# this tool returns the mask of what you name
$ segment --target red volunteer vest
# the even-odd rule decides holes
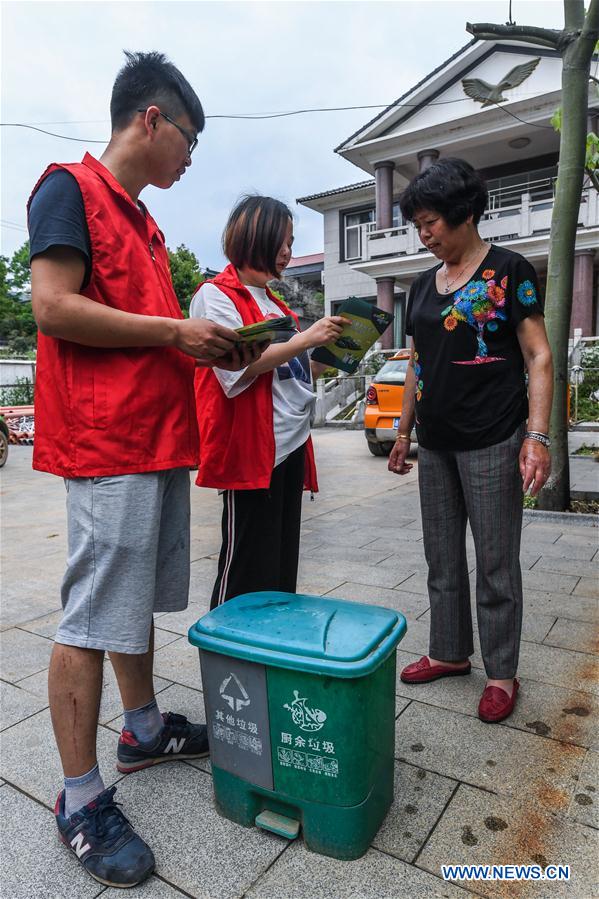
[[[221,489],[265,489],[269,487],[275,458],[275,441],[273,427],[272,372],[263,373],[243,392],[232,398],[226,397],[212,369],[196,367],[195,379],[196,403],[200,436],[200,460],[196,485]],[[241,282],[233,265],[229,266],[211,282],[230,298],[245,325],[265,320],[264,316],[252,295]],[[318,488],[312,441],[309,436],[306,446],[306,460],[304,488],[316,492]],[[299,328],[297,316],[267,288],[267,295],[281,310],[284,315],[292,314]]]
[[[108,349],[89,347],[39,334],[35,394],[35,435],[33,467],[68,478],[137,473],[180,467],[196,467],[198,450],[193,383],[194,360],[172,347]],[[81,163],[50,165],[39,180],[27,205],[49,172],[63,168],[76,178],[82,195],[91,244],[92,268],[90,283],[80,293],[94,301],[126,312],[183,319],[172,284],[164,237],[147,211],[145,217],[111,173],[88,153]]]

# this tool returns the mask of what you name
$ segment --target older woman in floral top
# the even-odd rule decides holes
[[[404,216],[415,224],[421,241],[441,262],[415,279],[410,292],[406,330],[412,337],[412,350],[397,441],[390,456],[389,470],[405,475],[412,466],[406,462],[414,418],[419,444],[418,470],[431,612],[429,655],[403,669],[402,681],[415,684],[470,673],[473,640],[466,540],[467,521],[472,529],[477,562],[476,605],[482,655],[488,680],[479,704],[479,718],[490,723],[505,719],[513,710],[519,685],[516,678],[522,619],[522,584],[519,560],[523,491],[536,495],[550,474],[548,427],[552,396],[552,365],[535,270],[521,255],[487,242],[480,237],[477,226],[487,202],[486,184],[466,161],[444,158],[413,179],[399,201]]]

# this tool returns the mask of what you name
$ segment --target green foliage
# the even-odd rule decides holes
[[[272,294],[280,301],[286,305],[288,305],[288,303],[285,297],[281,291],[271,286],[269,286],[269,288]]]
[[[188,318],[191,299],[197,288],[206,278],[200,268],[198,260],[194,253],[183,244],[174,251],[168,250],[171,273],[174,289],[185,317]]]
[[[599,192],[599,136],[593,132],[589,132],[586,137],[585,160],[584,167],[594,186]],[[561,132],[562,124],[562,108],[558,107],[551,118],[550,123],[557,132]]]
[[[366,356],[362,364],[362,373],[366,375],[375,375],[385,363],[388,359],[390,355],[380,352],[372,352],[370,355]]]
[[[561,132],[562,122],[562,110],[559,106],[555,111],[553,115],[550,120],[550,123],[556,132]]]
[[[593,394],[599,391],[599,346],[585,348],[582,354],[581,363],[584,373],[584,380],[578,389],[578,413],[577,417],[579,421],[599,421],[599,401],[593,398]],[[570,388],[571,392],[570,401],[571,416],[575,415],[574,389]]]
[[[34,400],[34,388],[30,379],[26,378],[17,378],[15,385],[0,389],[0,405],[5,406],[32,405]]]
[[[37,328],[32,312],[30,298],[23,302],[22,297],[30,292],[29,242],[25,242],[13,255],[10,260],[4,256],[0,256],[0,340],[6,345],[9,355],[28,355],[36,346]]]

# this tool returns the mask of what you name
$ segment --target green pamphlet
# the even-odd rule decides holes
[[[351,324],[344,327],[342,335],[336,341],[315,349],[310,357],[315,361],[339,369],[351,374],[356,371],[360,362],[368,350],[393,321],[393,315],[360,298],[350,297],[342,303],[336,314],[351,320]]]

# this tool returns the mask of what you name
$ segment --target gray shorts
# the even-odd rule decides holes
[[[180,611],[187,607],[189,590],[190,538],[190,477],[188,468],[178,468],[158,472],[67,480],[68,559],[61,595],[64,614],[55,638],[58,643],[119,653],[142,654],[148,650],[153,612]]]

